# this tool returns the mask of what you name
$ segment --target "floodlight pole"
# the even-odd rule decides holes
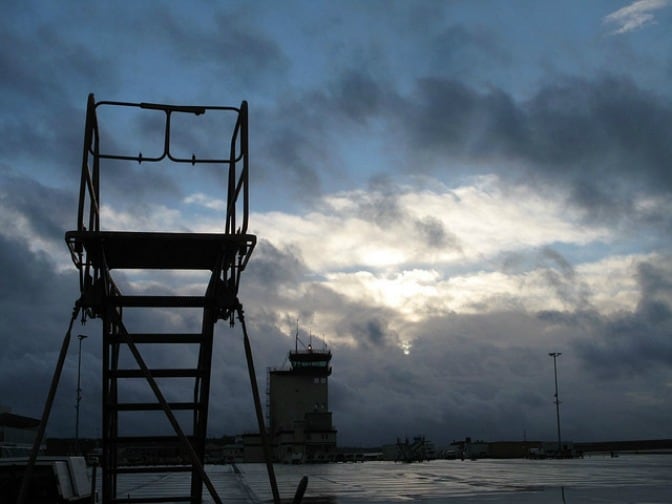
[[[561,456],[562,448],[560,422],[559,404],[560,404],[558,392],[557,367],[556,358],[563,354],[559,352],[552,352],[547,355],[553,357],[554,367],[555,391],[554,400],[556,407],[557,432],[558,442],[558,456]]]
[[[87,335],[80,334],[78,335],[79,343],[78,364],[77,381],[76,408],[75,440],[77,452],[79,450],[79,419],[81,396],[81,355],[82,343],[83,339],[87,338]]]

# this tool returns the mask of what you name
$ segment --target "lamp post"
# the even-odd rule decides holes
[[[83,339],[87,338],[87,335],[80,334],[78,335],[79,343],[78,364],[77,379],[76,409],[75,439],[77,450],[79,450],[79,415],[80,411],[81,391],[81,353],[82,343]]]
[[[561,456],[562,448],[560,422],[559,404],[560,404],[558,392],[557,367],[556,359],[562,354],[559,352],[552,352],[547,355],[553,357],[554,367],[555,391],[554,400],[556,407],[557,432],[558,442],[558,456]]]

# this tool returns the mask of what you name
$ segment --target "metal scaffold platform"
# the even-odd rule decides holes
[[[65,240],[79,275],[80,297],[77,301],[63,343],[30,459],[23,477],[18,504],[25,502],[36,460],[65,360],[75,319],[96,318],[102,320],[102,459],[102,503],[203,502],[203,486],[208,489],[210,502],[222,502],[204,467],[209,405],[214,328],[217,320],[240,321],[252,393],[274,502],[280,503],[242,306],[238,299],[240,279],[256,244],[256,237],[248,233],[249,201],[248,104],[243,101],[240,107],[195,106],[99,101],[90,94],[87,105],[76,230],[66,231]],[[173,165],[207,165],[220,168],[226,195],[226,209],[220,233],[193,233],[104,229],[101,225],[101,175],[123,164],[158,163],[163,168]],[[156,138],[161,126],[159,151],[149,156],[113,153],[117,143],[101,134],[98,117],[100,110],[152,112],[153,120],[145,123]],[[199,295],[124,294],[115,281],[116,270],[135,272],[163,270],[210,272]],[[174,147],[172,126],[186,116],[198,118],[218,114],[229,115],[231,136],[224,139],[224,155],[184,155],[178,146]],[[155,496],[120,495],[118,475],[173,472],[190,475],[189,494],[167,495],[165,489]],[[188,332],[149,331],[133,324],[154,320],[148,310],[168,309],[172,312],[180,308],[203,310],[200,324]],[[168,463],[138,465],[129,463],[121,454],[148,446],[166,448],[176,457]],[[196,357],[190,367],[161,367],[147,358],[159,347],[167,355],[179,355],[185,345],[196,350],[185,353]],[[137,395],[127,394],[129,383],[143,382],[150,392],[139,399]],[[168,435],[156,429],[149,418],[158,412],[168,422]],[[300,500],[307,479],[294,500]],[[207,139],[222,133],[208,131]],[[129,310],[134,314],[130,317],[124,317]]]
[[[191,490],[189,495],[164,496],[150,500],[144,498],[136,502],[201,502],[204,484],[211,487],[203,468],[208,415],[214,325],[218,319],[227,319],[232,323],[237,312],[242,313],[237,297],[240,275],[247,264],[256,242],[256,236],[247,233],[248,217],[248,130],[246,101],[239,107],[182,106],[102,101],[98,102],[90,94],[87,108],[77,224],[77,229],[66,233],[65,239],[79,273],[81,295],[80,306],[85,316],[101,318],[103,327],[102,458],[101,462],[103,503],[134,502],[126,496],[117,495],[117,475],[130,472],[191,472]],[[188,164],[194,166],[204,163],[222,165],[228,185],[225,231],[217,234],[116,231],[106,231],[101,226],[101,175],[105,163],[115,161],[144,163],[163,162]],[[165,116],[163,153],[153,157],[114,154],[102,146],[97,111],[108,107],[162,111]],[[171,151],[171,124],[176,115],[186,114],[201,115],[214,113],[234,114],[236,118],[227,158],[180,158]],[[201,296],[144,295],[124,295],[115,283],[113,273],[115,269],[134,270],[209,270],[211,274]],[[124,319],[125,308],[202,308],[202,325],[191,333],[153,333],[133,331]],[[190,368],[150,368],[140,350],[149,345],[185,345],[195,345],[198,356],[196,365]],[[121,466],[120,450],[151,445],[177,446],[184,458],[181,464],[154,466]],[[174,436],[120,434],[120,414],[141,416],[156,410],[164,412],[174,431]],[[145,380],[153,391],[154,401],[140,402],[123,400],[119,395],[120,381]],[[172,378],[192,380],[192,391],[189,397],[168,402],[156,379],[168,384]],[[136,365],[124,367],[120,365],[120,351],[123,347],[129,351]],[[191,418],[191,425],[184,425],[184,412]],[[174,413],[179,410],[181,422]]]

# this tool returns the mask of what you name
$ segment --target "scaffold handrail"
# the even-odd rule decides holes
[[[247,102],[243,101],[239,107],[223,106],[187,106],[141,102],[137,103],[105,100],[96,102],[93,93],[88,96],[82,164],[77,227],[77,231],[100,231],[100,180],[101,160],[111,160],[132,161],[140,163],[167,161],[186,164],[221,164],[228,167],[228,181],[225,234],[246,234],[248,225],[249,199],[248,120]],[[101,107],[122,107],[161,111],[165,114],[163,150],[160,154],[153,156],[145,156],[141,153],[135,156],[111,153],[101,148],[100,132],[97,115],[97,110]],[[171,120],[174,113],[202,115],[208,111],[219,111],[236,113],[237,117],[231,133],[229,157],[198,157],[194,154],[190,157],[181,157],[171,151]]]

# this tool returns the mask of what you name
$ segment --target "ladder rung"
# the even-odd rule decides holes
[[[194,468],[190,465],[165,465],[161,466],[118,466],[115,472],[118,474],[143,473],[161,473],[184,472],[191,472]]]
[[[176,369],[157,369],[149,370],[152,377],[155,378],[181,378],[198,377],[203,375],[203,371],[198,369],[192,369],[178,368]],[[109,375],[114,378],[145,378],[145,375],[143,371],[139,369],[119,369],[115,370],[109,370]]]
[[[123,295],[121,296],[110,296],[108,299],[111,304],[115,306],[130,307],[182,307],[186,308],[193,307],[204,307],[209,298],[202,296],[137,296]]]
[[[124,504],[142,504],[163,503],[186,502],[192,502],[192,498],[183,496],[177,497],[131,497],[126,497],[111,499],[109,503],[117,504],[115,503]]]
[[[112,410],[123,411],[146,411],[163,410],[163,406],[157,402],[150,403],[125,403],[109,404],[108,408]],[[201,407],[198,403],[190,402],[169,402],[168,405],[171,410],[194,410]]]
[[[134,343],[158,343],[156,344],[165,343],[201,343],[204,338],[203,334],[197,333],[185,334],[187,333],[135,333],[129,335]]]
[[[180,445],[181,443],[180,439],[176,436],[121,436],[114,438],[110,438],[110,443],[118,445],[136,445],[140,444],[145,445],[150,445],[154,444],[161,445]],[[188,441],[193,444],[194,436],[186,436]]]

